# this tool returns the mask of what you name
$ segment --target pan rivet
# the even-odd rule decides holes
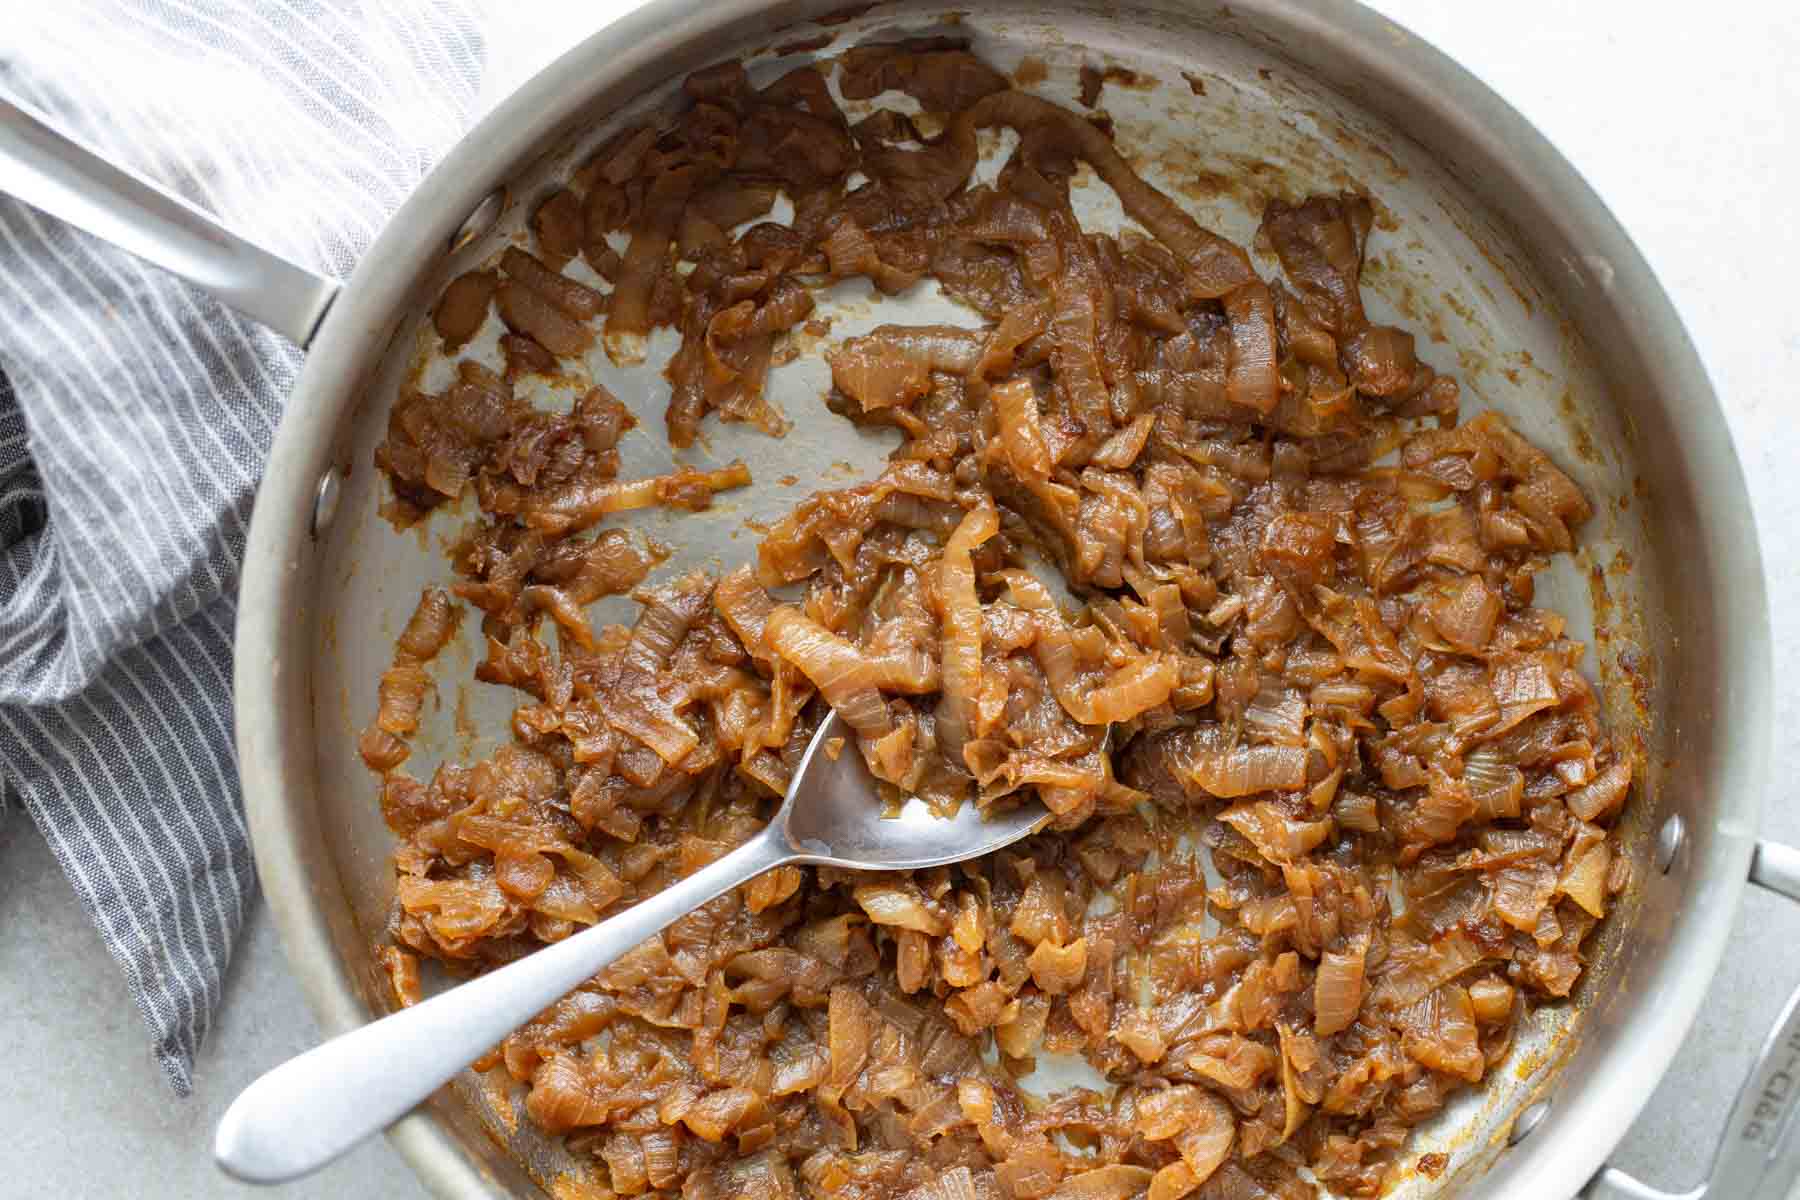
[[[1549,1113],[1550,1105],[1548,1101],[1539,1101],[1528,1106],[1517,1117],[1508,1136],[1508,1146],[1515,1146],[1531,1135]]]
[[[1659,872],[1666,874],[1670,871],[1685,841],[1685,824],[1680,815],[1669,817],[1660,830],[1657,837],[1655,853],[1655,862]]]
[[[311,524],[311,536],[316,539],[322,536],[329,528],[337,512],[341,490],[341,482],[339,473],[335,467],[326,470],[321,477],[317,486]]]
[[[455,253],[490,230],[499,218],[505,206],[505,188],[499,188],[487,195],[474,209],[453,234],[449,246],[450,252]]]

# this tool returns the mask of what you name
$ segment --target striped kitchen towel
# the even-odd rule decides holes
[[[209,1024],[255,882],[233,761],[230,686],[235,590],[255,487],[301,355],[295,347],[164,274],[10,199],[0,201],[0,399],[0,796],[22,805],[41,830],[125,975],[171,1084],[187,1093],[194,1053]],[[171,187],[277,253],[342,278],[396,207],[474,117],[484,53],[475,0],[60,0],[8,8],[0,41],[0,87],[118,163]]]

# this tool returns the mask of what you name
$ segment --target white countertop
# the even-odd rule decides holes
[[[1794,196],[1800,185],[1800,8],[1777,0],[1705,6],[1631,2],[1375,0],[1375,6],[1460,59],[1548,133],[1612,206],[1674,297],[1714,376],[1748,475],[1774,601],[1776,679],[1800,678],[1800,434],[1794,430],[1796,380],[1800,380],[1800,245]],[[251,1194],[214,1173],[208,1157],[211,1127],[226,1104],[255,1075],[314,1042],[318,1032],[288,973],[266,912],[259,905],[233,961],[221,1019],[196,1064],[194,1097],[176,1101],[149,1055],[147,1037],[118,974],[29,821],[17,812],[0,827],[0,1056],[15,1079],[0,1095],[0,1193],[23,1196],[194,1197]],[[1685,1190],[1699,1178],[1751,1053],[1800,975],[1800,912],[1764,894],[1747,899],[1706,1012],[1614,1161],[1660,1187]],[[497,96],[578,37],[565,3],[510,0],[494,39],[489,95]],[[374,1143],[308,1181],[274,1194],[289,1197],[423,1197],[424,1192],[385,1143]],[[1789,683],[1777,707],[1778,749],[1800,753],[1800,687]],[[1800,844],[1800,808],[1771,793],[1763,835]],[[590,3],[579,21],[591,29],[620,4]]]

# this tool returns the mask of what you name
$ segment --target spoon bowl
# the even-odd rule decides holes
[[[908,797],[898,812],[885,816],[877,785],[851,735],[834,710],[809,743],[781,808],[771,822],[795,853],[794,862],[872,870],[903,870],[945,865],[992,853],[1046,826],[1050,813],[1035,800],[998,813],[984,814],[975,804],[963,803],[952,816],[939,816],[917,797]]]
[[[990,817],[966,803],[951,817],[937,816],[918,798],[908,798],[897,814],[887,815],[876,781],[839,716],[832,711],[813,735],[778,811],[763,830],[721,858],[608,919],[503,967],[318,1046],[262,1075],[224,1113],[215,1135],[214,1160],[230,1175],[248,1182],[278,1183],[315,1171],[400,1118],[475,1059],[559,998],[683,915],[769,870],[794,863],[870,870],[905,870],[949,864],[992,853],[1046,826],[1051,814],[1035,800]]]

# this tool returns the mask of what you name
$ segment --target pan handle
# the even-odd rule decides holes
[[[341,284],[289,262],[236,235],[195,205],[113,164],[89,148],[55,129],[40,113],[0,95],[0,191],[101,238],[139,258],[169,271],[304,348],[312,339]]]
[[[1734,1105],[1706,1183],[1682,1194],[1662,1192],[1613,1167],[1604,1168],[1584,1189],[1579,1200],[1786,1200],[1800,1176],[1800,1035],[1800,990],[1794,992],[1764,1045]],[[1757,845],[1750,870],[1750,881],[1800,903],[1800,848],[1765,842]]]

